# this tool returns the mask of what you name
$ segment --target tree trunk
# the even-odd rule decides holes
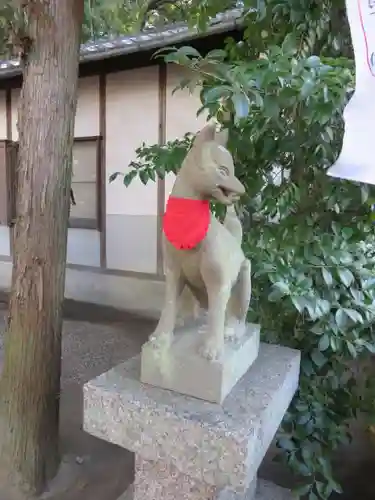
[[[77,92],[79,48],[84,0],[30,0],[27,4],[29,46],[25,53],[25,65],[18,120],[19,140],[19,155],[17,177],[18,184],[14,246],[15,253],[8,325],[5,342],[5,361],[1,380],[0,445],[1,469],[16,488],[33,493],[41,492],[50,478],[55,475],[59,464],[59,448],[58,444],[62,311],[64,293],[68,219],[72,164],[72,153]]]

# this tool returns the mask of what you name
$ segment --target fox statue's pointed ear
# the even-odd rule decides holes
[[[215,135],[214,139],[216,143],[224,147],[226,147],[228,140],[229,133],[228,129],[223,129],[215,133]]]
[[[211,123],[212,124],[208,124],[196,134],[193,144],[194,147],[201,147],[206,143],[214,140],[215,138],[215,125]]]
[[[200,168],[204,169],[212,164],[213,160],[212,150],[214,146],[213,145],[212,141],[211,140],[210,142],[203,144],[201,149],[200,152],[201,163],[200,164]]]

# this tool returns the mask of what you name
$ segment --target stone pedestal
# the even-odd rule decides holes
[[[287,498],[285,490],[277,490],[281,495],[266,496],[267,486],[258,487],[255,498],[254,493],[258,469],[298,386],[300,357],[299,352],[286,348],[262,344],[255,362],[220,405],[145,384],[140,381],[141,358],[137,356],[84,385],[84,429],[92,435],[116,444],[136,453],[136,471],[132,494],[133,500],[283,500]]]
[[[240,500],[292,500],[292,496],[290,491],[284,488],[278,486],[268,481],[258,480],[254,482],[254,490],[250,490],[249,494]],[[134,500],[134,484],[127,489],[127,491],[117,500]],[[227,498],[226,500],[236,500],[236,493],[228,491]]]
[[[147,499],[160,500],[175,500],[180,498],[186,500],[198,500],[202,499],[213,500],[253,500],[256,486],[256,478],[253,479],[244,493],[236,493],[226,488],[218,488],[211,484],[195,479],[179,471],[175,466],[168,463],[168,461],[148,461],[137,456],[135,466],[135,478],[132,490],[133,496],[133,500],[143,500]]]
[[[182,328],[181,333],[176,335],[172,346],[165,352],[159,348],[155,348],[155,344],[151,341],[146,342],[142,347],[141,362],[141,381],[148,384],[216,403],[221,404],[241,377],[246,373],[257,357],[259,352],[260,330],[259,325],[249,324],[239,338],[225,343],[223,359],[217,362],[209,362],[198,355],[203,333],[194,325]]]

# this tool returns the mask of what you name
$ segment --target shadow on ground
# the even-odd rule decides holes
[[[82,428],[82,385],[87,381],[123,361],[137,354],[155,325],[152,321],[107,308],[68,302],[65,305],[65,318],[63,334],[62,381],[61,406],[61,447],[63,455],[69,457],[69,463],[62,475],[62,492],[52,497],[55,500],[117,500],[132,480],[133,474],[133,455],[116,446],[95,438],[85,433]],[[336,460],[336,470],[343,482],[344,494],[338,497],[342,500],[375,500],[375,486],[371,479],[371,473],[375,468],[375,445],[369,447],[369,437],[359,429],[356,433],[356,439],[349,449],[342,450]],[[287,470],[278,464],[271,463],[271,454],[261,467],[260,475],[283,486],[290,487],[294,480]],[[0,331],[5,325],[6,304],[0,310]],[[2,352],[0,336],[0,363]]]

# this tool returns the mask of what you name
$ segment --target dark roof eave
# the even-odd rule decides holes
[[[170,46],[172,44],[204,38],[213,35],[227,32],[241,26],[240,20],[233,20],[232,20],[212,26],[204,32],[192,31],[184,31],[158,39],[150,40],[146,43],[139,42],[125,48],[117,48],[105,51],[99,51],[92,53],[82,54],[80,60],[81,63],[104,59],[144,51]]]
[[[122,56],[169,46],[176,43],[186,42],[207,37],[211,35],[223,33],[242,27],[242,17],[243,11],[239,9],[235,9],[228,14],[226,18],[215,21],[215,19],[205,32],[199,32],[197,29],[191,30],[186,26],[182,26],[175,28],[171,28],[161,32],[155,32],[141,33],[132,37],[125,37],[124,40],[129,40],[128,44],[119,46],[110,40],[99,42],[95,44],[90,43],[82,46],[80,58],[80,64],[93,61],[97,61],[113,57]],[[5,80],[9,78],[20,76],[22,72],[18,61],[7,61],[8,67],[2,69],[0,63],[0,80]]]

